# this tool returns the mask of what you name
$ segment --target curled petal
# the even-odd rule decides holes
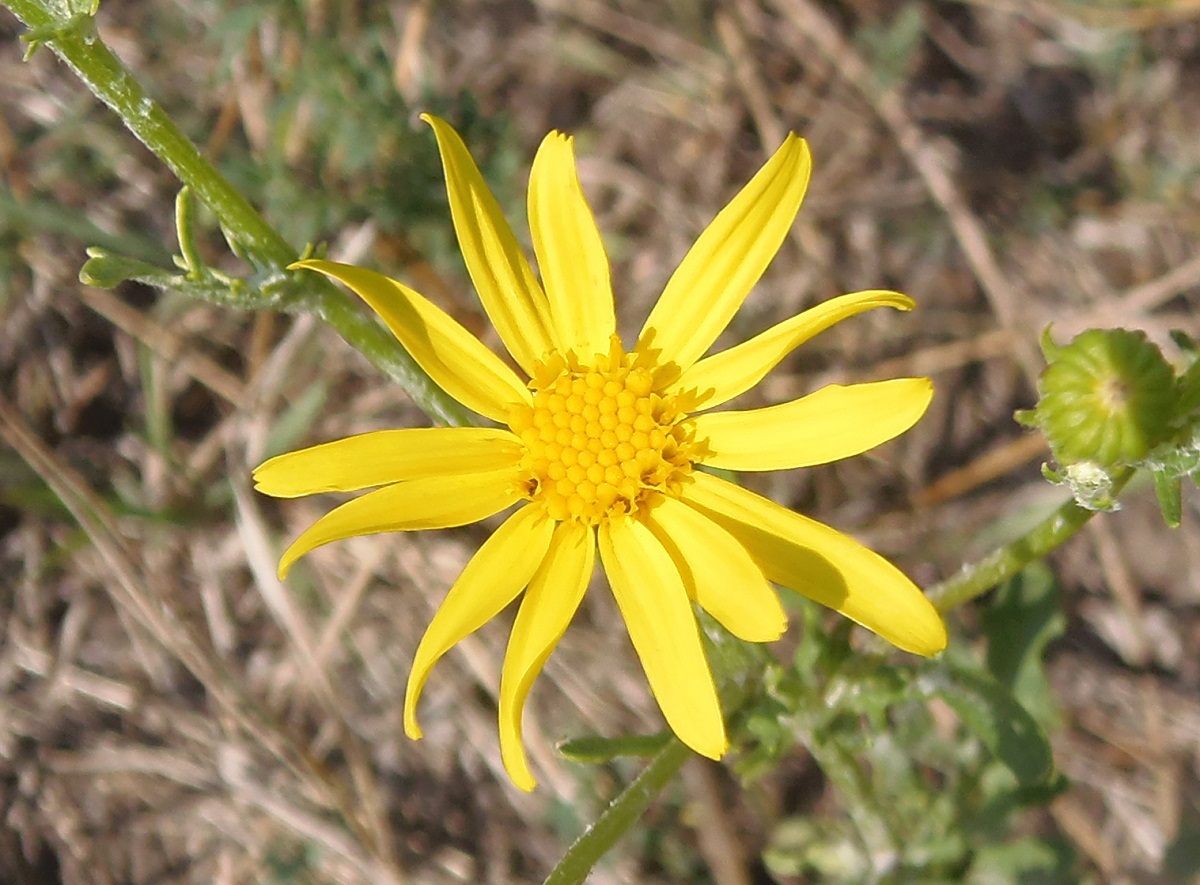
[[[683,743],[707,758],[718,759],[728,747],[719,700],[713,678],[705,657],[698,628],[688,595],[674,561],[648,528],[635,519],[620,519],[601,524],[598,532],[599,547],[603,565],[632,642],[645,671],[653,693],[670,727]]]
[[[868,628],[901,649],[923,656],[935,655],[946,647],[946,627],[932,604],[904,574],[887,560],[836,530],[787,509],[767,499],[711,475],[696,472],[695,481],[684,488],[683,500],[721,525],[744,545],[769,580],[794,590]]]
[[[696,241],[673,274],[643,327],[636,350],[657,353],[658,364],[675,363],[679,372],[686,371],[710,347],[744,301],[778,251],[800,207],[811,174],[811,156],[806,142],[790,132],[781,147],[732,201],[723,208]]]
[[[499,613],[524,589],[545,559],[553,531],[553,523],[537,507],[522,507],[510,517],[484,543],[468,563],[436,612],[417,649],[406,689],[404,711],[404,729],[409,738],[419,739],[422,733],[416,715],[419,698],[432,667],[451,648]]]
[[[346,285],[368,303],[417,362],[441,388],[464,405],[482,415],[503,422],[514,404],[531,403],[529,391],[513,371],[481,342],[445,312],[413,290],[379,273],[350,265],[309,258],[289,266],[319,272]]]
[[[613,297],[608,259],[599,231],[578,179],[571,137],[552,131],[544,140],[534,160],[529,180],[528,211],[532,240],[560,346],[574,351],[583,359],[608,351],[611,337],[616,331]]]
[[[275,497],[290,498],[326,492],[345,492],[437,475],[487,472],[516,464],[521,458],[521,441],[509,431],[496,428],[455,427],[451,428],[414,428],[368,432],[273,457],[254,470],[255,490]]]
[[[547,353],[556,349],[547,302],[528,262],[491,192],[461,138],[447,122],[428,113],[421,116],[433,128],[445,170],[452,219],[464,261],[484,308],[509,352],[528,375],[532,375],[535,364]]]
[[[748,340],[697,362],[685,372],[672,387],[679,391],[692,390],[698,407],[710,408],[727,401],[752,388],[791,351],[821,332],[841,321],[864,311],[884,306],[906,311],[914,308],[914,302],[907,296],[889,290],[867,290],[832,298],[784,321]]]
[[[768,642],[780,638],[786,630],[787,618],[777,595],[747,551],[732,535],[708,517],[675,499],[665,498],[650,514],[647,524],[678,566],[686,587],[692,591],[697,604],[737,637],[750,642]]]
[[[759,471],[779,470],[823,464],[860,454],[905,432],[924,414],[933,396],[932,382],[924,378],[907,378],[847,386],[829,385],[794,401],[760,409],[710,413],[697,416],[694,421],[696,437],[704,446],[703,464],[723,469]]]
[[[279,576],[282,580],[298,558],[319,546],[342,539],[385,532],[445,528],[469,524],[496,513],[517,502],[523,495],[518,467],[514,465],[505,469],[476,474],[425,477],[395,484],[370,492],[338,507],[320,519],[299,536],[284,553],[279,564]]]
[[[526,699],[536,677],[566,630],[585,593],[594,568],[595,552],[595,532],[577,521],[558,523],[546,554],[523,599],[512,629],[502,673],[499,709],[499,729],[503,763],[514,783],[523,790],[531,791],[536,783],[529,769],[522,741],[522,715]]]

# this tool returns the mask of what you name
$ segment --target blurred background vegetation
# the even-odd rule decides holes
[[[1051,322],[1060,341],[1093,324],[1142,328],[1171,355],[1170,328],[1200,336],[1200,5],[1192,0],[981,0],[895,4],[874,0],[393,2],[104,0],[99,32],[175,120],[298,250],[309,242],[412,283],[481,334],[490,334],[455,251],[434,140],[415,115],[432,110],[458,126],[523,239],[525,174],[537,143],[551,127],[575,133],[582,181],[611,251],[621,328],[635,331],[687,245],[791,129],[812,143],[814,179],[793,234],[723,342],[735,341],[841,291],[892,286],[918,300],[912,315],[864,315],[825,334],[786,361],[746,402],[777,402],[830,382],[931,374],[939,391],[930,413],[913,432],[864,458],[745,482],[864,540],[926,586],[1033,523],[1064,497],[1040,477],[1045,445],[1011,419],[1035,400],[1039,332]],[[406,396],[314,318],[247,314],[129,282],[107,291],[77,282],[89,245],[171,268],[177,182],[47,50],[22,62],[21,25],[0,13],[0,461],[0,882],[523,882],[542,878],[570,840],[641,764],[574,765],[554,752],[562,738],[653,731],[660,721],[610,598],[594,592],[533,693],[526,725],[541,787],[528,797],[509,785],[499,761],[493,709],[506,625],[491,624],[441,663],[426,691],[423,742],[403,738],[399,710],[410,658],[435,606],[487,529],[358,539],[318,550],[282,589],[273,577],[277,551],[329,502],[260,500],[248,489],[249,468],[270,453],[370,429],[427,423]],[[604,882],[1196,882],[1200,864],[1200,532],[1193,493],[1180,530],[1165,530],[1144,487],[1039,568],[954,616],[952,649],[939,664],[919,665],[804,604],[761,680],[778,716],[761,707],[726,765],[696,761],[592,878]],[[938,681],[946,671],[991,674],[1052,737],[1054,771],[1014,755],[985,692],[960,697]],[[215,269],[245,276],[210,216],[198,213],[199,252]]]

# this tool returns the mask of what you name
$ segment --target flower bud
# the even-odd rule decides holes
[[[1139,461],[1172,433],[1177,395],[1175,375],[1159,349],[1140,330],[1087,330],[1059,349],[1046,341],[1044,348],[1050,361],[1039,381],[1040,400],[1035,410],[1022,416],[1026,422],[1042,428],[1058,463],[1067,466],[1088,460],[1105,469]]]

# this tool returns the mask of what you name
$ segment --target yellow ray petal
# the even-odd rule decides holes
[[[622,519],[600,524],[599,548],[604,568],[631,639],[646,674],[653,693],[667,721],[681,741],[700,754],[717,760],[728,747],[717,691],[702,646],[698,626],[683,581],[671,557],[646,526],[635,519]]]
[[[506,769],[515,784],[526,792],[532,790],[536,784],[528,765],[522,741],[522,715],[526,699],[536,677],[567,628],[583,598],[593,571],[595,555],[595,532],[577,521],[559,523],[555,530],[549,548],[523,599],[512,629],[502,672],[499,708],[499,728],[502,757]]]
[[[253,476],[259,492],[277,497],[289,498],[326,492],[345,492],[441,474],[481,473],[514,465],[521,459],[521,441],[509,431],[496,428],[455,427],[451,428],[419,428],[373,431],[287,453],[271,458],[255,469]]]
[[[642,329],[637,347],[639,351],[659,351],[658,364],[675,363],[679,372],[686,371],[715,341],[777,253],[800,207],[811,173],[811,157],[806,141],[790,133],[781,147],[707,227],[676,269]]]
[[[694,598],[700,606],[734,635],[746,641],[765,642],[779,639],[787,628],[787,619],[777,594],[743,546],[725,530],[710,519],[678,500],[666,498],[650,513],[647,524],[678,566],[686,587],[694,591]]]
[[[465,263],[485,310],[509,352],[526,373],[532,375],[535,363],[555,347],[547,302],[528,262],[491,192],[461,138],[447,122],[429,114],[420,116],[433,128],[445,170],[452,219]]]
[[[343,283],[367,302],[416,361],[441,388],[468,408],[494,420],[504,422],[512,405],[532,402],[528,389],[508,366],[448,314],[410,288],[379,273],[350,265],[310,258],[289,267],[314,270]]]
[[[696,472],[695,481],[684,488],[683,500],[721,525],[743,544],[771,581],[790,588],[852,619],[905,651],[929,657],[943,650],[948,640],[945,625],[931,603],[903,573],[885,559],[832,528],[802,516],[760,496],[711,475]]]
[[[846,386],[829,385],[799,399],[774,406],[754,410],[707,413],[694,418],[696,440],[704,453],[701,462],[722,469],[761,471],[787,469],[821,464],[858,455],[908,430],[925,413],[934,392],[930,379],[906,378]]]
[[[538,507],[522,507],[510,517],[484,543],[468,563],[436,612],[417,649],[406,688],[404,711],[404,729],[409,738],[419,739],[422,733],[417,720],[418,701],[431,669],[447,651],[499,613],[525,588],[545,558],[555,526]]]
[[[341,539],[384,532],[445,528],[472,523],[505,509],[523,497],[518,467],[476,474],[426,477],[383,487],[343,504],[321,518],[298,537],[282,555],[279,565],[279,577],[283,579],[296,559],[317,547]]]
[[[697,362],[681,376],[673,386],[677,391],[694,390],[698,407],[710,408],[729,400],[753,387],[792,350],[826,329],[845,319],[870,309],[885,306],[907,311],[915,306],[911,299],[899,293],[885,290],[867,290],[833,298],[784,321],[748,340]]]
[[[608,258],[597,226],[578,179],[571,137],[552,131],[543,141],[534,160],[529,181],[528,210],[531,233],[538,264],[560,346],[574,351],[582,358],[608,352],[611,336],[616,332],[613,297]]]

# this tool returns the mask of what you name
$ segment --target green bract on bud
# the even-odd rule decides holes
[[[1038,382],[1040,397],[1036,409],[1017,416],[1025,423],[1039,427],[1045,434],[1055,457],[1064,467],[1087,461],[1105,469],[1136,463],[1172,434],[1176,408],[1177,390],[1175,374],[1157,346],[1138,330],[1086,330],[1061,349],[1049,341],[1049,329],[1042,341],[1049,363]]]

